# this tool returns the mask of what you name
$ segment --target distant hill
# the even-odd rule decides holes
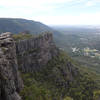
[[[19,33],[25,31],[31,31],[29,32],[35,34],[40,33],[45,31],[49,31],[55,33],[58,33],[51,28],[49,27],[48,26],[36,21],[23,19],[9,18],[0,18],[0,33],[5,32]]]

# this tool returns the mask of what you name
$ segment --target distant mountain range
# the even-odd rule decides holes
[[[54,30],[46,25],[42,24],[42,23],[31,20],[22,19],[12,18],[0,18],[0,33],[5,32],[19,33],[25,31],[30,31],[30,33],[36,34],[46,31],[48,31],[56,33],[58,32]]]

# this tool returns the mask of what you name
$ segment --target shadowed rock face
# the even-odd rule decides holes
[[[19,65],[19,69],[21,69],[21,71],[26,72],[33,72],[37,70],[39,70],[44,66],[46,65],[48,61],[52,59],[53,57],[58,55],[59,51],[56,47],[53,41],[53,38],[51,33],[47,33],[49,34],[42,34],[41,36],[26,40],[22,40],[16,43],[16,48],[18,59]]]
[[[21,89],[23,86],[22,80],[21,79],[19,75],[17,62],[16,57],[16,48],[14,40],[12,38],[12,34],[8,32],[6,33],[4,33],[0,35],[0,100],[21,100],[21,98],[18,93]]]

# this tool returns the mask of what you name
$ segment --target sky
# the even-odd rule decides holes
[[[100,25],[100,0],[0,0],[0,18],[22,18],[32,20],[39,21],[45,24],[50,25]]]

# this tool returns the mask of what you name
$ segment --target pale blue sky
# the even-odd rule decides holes
[[[0,0],[0,17],[5,17],[18,18],[22,18],[34,20],[43,22],[44,23],[49,25],[50,24],[59,24],[76,25],[100,25],[100,0]]]

